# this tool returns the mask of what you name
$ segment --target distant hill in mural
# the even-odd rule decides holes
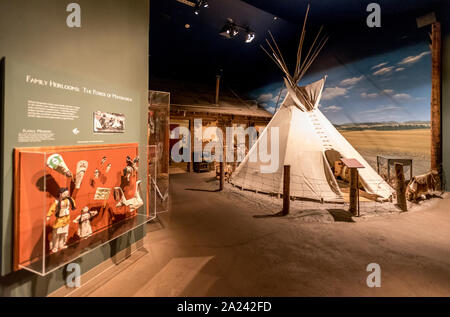
[[[354,123],[350,123],[335,125],[338,130],[345,131],[360,131],[367,130],[390,131],[401,130],[424,129],[430,129],[431,125],[430,121],[411,121],[401,122],[391,121],[389,122],[374,122]]]

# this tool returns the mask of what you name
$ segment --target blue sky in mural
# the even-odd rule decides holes
[[[326,72],[311,74],[304,77],[301,84],[307,84],[328,75],[321,101],[320,108],[333,124],[395,121],[399,122],[414,121],[430,121],[431,69],[431,57],[428,44],[425,42],[354,62],[350,64],[342,65],[329,69]],[[268,110],[274,113],[282,84],[282,80],[252,92],[252,97]],[[281,93],[280,104],[286,93],[286,88]],[[320,58],[315,62],[320,64]],[[336,65],[340,64],[336,60]]]

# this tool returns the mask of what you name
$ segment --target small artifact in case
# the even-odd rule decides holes
[[[76,209],[75,201],[70,196],[68,188],[61,188],[60,191],[59,197],[51,206],[47,214],[47,221],[51,221],[51,216],[54,215],[56,219],[52,227],[53,228],[52,235],[52,239],[50,242],[50,248],[53,253],[55,253],[63,249],[67,248],[67,244],[66,246],[69,231],[70,219],[70,211]]]

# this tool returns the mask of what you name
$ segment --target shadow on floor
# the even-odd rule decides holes
[[[335,222],[356,222],[352,219],[352,215],[348,211],[341,209],[327,209],[327,210],[332,216]]]
[[[219,189],[199,189],[191,188],[187,188],[184,190],[193,191],[208,192],[218,192],[221,190]]]

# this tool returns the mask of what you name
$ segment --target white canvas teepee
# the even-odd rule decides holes
[[[341,158],[355,158],[366,167],[359,170],[361,182],[367,192],[386,199],[392,195],[393,190],[373,169],[340,133],[333,126],[318,108],[318,106],[324,85],[325,78],[304,87],[298,87],[297,91],[303,91],[297,94],[288,84],[288,93],[283,103],[244,160],[233,174],[230,183],[243,188],[265,193],[283,193],[283,165],[291,165],[291,196],[295,197],[333,202],[342,200],[342,194],[332,171],[328,157]],[[258,159],[253,163],[250,158],[254,151],[258,151],[260,138],[267,137],[269,149],[272,141],[268,135],[273,127],[279,128],[279,166],[275,172],[269,174],[261,173],[260,167],[268,164],[262,162]],[[307,110],[309,106],[311,110]]]
[[[385,199],[391,198],[393,190],[373,169],[351,145],[334,127],[327,119],[318,108],[325,81],[325,78],[304,87],[298,86],[298,84],[327,41],[327,36],[319,40],[323,28],[320,29],[304,59],[302,59],[303,44],[305,39],[306,23],[310,7],[308,6],[297,52],[297,60],[294,73],[291,74],[276,42],[269,31],[272,42],[266,40],[271,52],[260,46],[285,74],[285,83],[288,93],[281,106],[248,154],[233,174],[231,178],[231,183],[240,187],[265,193],[281,194],[283,190],[283,165],[291,165],[291,196],[324,201],[342,201],[342,195],[330,165],[340,158],[355,158],[366,168],[359,170],[361,182],[367,192]],[[267,141],[269,149],[272,141],[268,136],[270,130],[275,127],[279,129],[279,158],[278,167],[274,173],[262,173],[261,166],[268,164],[261,161],[257,154],[262,138]],[[257,157],[256,161],[250,158]]]

